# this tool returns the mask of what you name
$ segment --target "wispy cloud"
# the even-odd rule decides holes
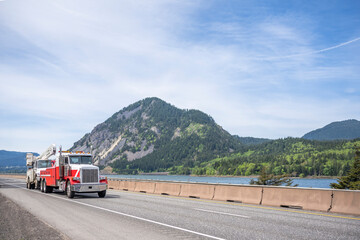
[[[0,7],[0,31],[5,36],[0,39],[0,111],[5,114],[11,112],[14,117],[1,119],[0,144],[3,148],[18,150],[33,150],[27,142],[30,134],[43,140],[41,144],[33,145],[36,151],[42,151],[44,142],[52,143],[54,138],[68,147],[94,126],[125,106],[148,96],[157,96],[181,108],[197,108],[213,116],[218,123],[233,134],[272,138],[303,135],[307,131],[332,121],[360,117],[356,111],[359,89],[358,78],[360,74],[356,55],[359,51],[357,33],[350,29],[349,38],[333,37],[327,41],[319,41],[328,36],[316,31],[317,20],[308,15],[288,10],[284,14],[264,8],[257,13],[257,6],[246,2],[241,7],[224,10],[222,4],[214,6],[218,2],[160,0],[147,2],[129,1],[75,1],[27,1],[20,4],[14,1],[4,1]],[[17,115],[40,122],[36,127],[21,122],[17,125],[7,124]],[[352,46],[352,53],[342,52]],[[21,137],[20,131],[26,133],[27,137]],[[54,132],[48,137],[45,132]]]
[[[263,58],[258,59],[260,60],[267,60],[284,59],[298,57],[309,55],[316,54],[332,50],[346,45],[350,44],[359,40],[360,40],[360,38],[355,38],[355,39],[345,42],[338,44],[337,45],[322,49],[313,51],[306,52],[289,55],[283,56],[273,57]]]

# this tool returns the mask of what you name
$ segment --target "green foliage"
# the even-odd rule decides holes
[[[349,170],[353,160],[354,151],[353,147],[356,143],[360,144],[360,140],[342,141],[333,141],[327,142],[313,141],[295,138],[287,138],[264,143],[259,145],[241,147],[240,151],[202,163],[197,167],[192,169],[192,174],[199,175],[209,172],[213,173],[208,175],[222,175],[245,176],[256,175],[260,174],[262,167],[266,166],[269,174],[280,175],[286,174],[292,176],[302,177],[311,176],[341,176]]]
[[[247,145],[255,145],[260,144],[262,143],[271,141],[271,139],[262,138],[246,137],[240,137],[236,135],[234,137],[242,143],[242,144]]]
[[[347,175],[342,177],[338,179],[338,183],[333,183],[330,185],[332,188],[339,189],[341,189],[360,190],[360,148],[356,146],[355,156],[355,160]]]
[[[257,180],[252,179],[250,182],[251,185],[266,185],[281,186],[283,185],[288,186],[292,186],[293,182],[293,180],[288,177],[290,176],[286,175],[280,175],[268,174],[267,172],[267,168],[265,167],[263,167]],[[295,187],[298,186],[297,184],[293,186]]]

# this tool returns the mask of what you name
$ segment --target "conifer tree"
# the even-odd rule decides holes
[[[279,186],[283,185],[288,186],[292,186],[292,185],[293,184],[293,179],[289,178],[288,175],[280,175],[268,174],[267,172],[267,168],[265,167],[263,167],[257,180],[252,179],[250,182],[251,185],[268,185]],[[297,184],[295,185],[293,185],[295,187],[298,186]]]
[[[356,190],[360,190],[360,147],[356,145],[355,150],[356,148],[355,155],[355,160],[347,175],[344,176],[340,178],[338,178],[338,183],[334,183],[330,184],[331,187],[337,189],[345,189]]]

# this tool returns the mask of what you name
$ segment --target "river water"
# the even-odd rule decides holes
[[[189,182],[210,183],[233,184],[248,184],[252,178],[242,177],[220,177],[196,176],[174,175],[103,175],[109,178],[135,179],[148,180],[170,181],[183,182]],[[334,183],[338,181],[335,179],[318,179],[298,178],[294,178],[293,184],[298,184],[298,187],[315,188],[330,188],[330,183]]]

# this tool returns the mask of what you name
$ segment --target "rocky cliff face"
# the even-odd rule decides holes
[[[141,101],[121,110],[105,121],[105,122],[98,125],[91,131],[93,132],[87,134],[77,142],[74,145],[70,150],[77,151],[83,151],[88,152],[92,147],[95,158],[95,163],[102,165],[114,161],[123,157],[130,161],[145,156],[154,150],[154,144],[149,139],[138,135],[139,131],[137,127],[137,122],[144,122],[150,118],[146,115],[146,111],[149,106],[145,106],[144,101]],[[152,136],[157,134],[151,130],[156,128],[154,126],[147,130],[148,135]],[[158,100],[152,99],[150,104]]]
[[[98,125],[89,133],[76,142],[71,149],[73,151],[90,151],[91,145],[95,163],[102,165],[107,165],[118,160],[131,162],[136,159],[140,159],[162,149],[166,144],[167,148],[170,142],[177,142],[177,148],[190,136],[195,136],[205,141],[215,142],[213,148],[219,155],[219,150],[216,142],[223,144],[224,142],[231,142],[229,146],[225,145],[225,152],[232,151],[236,144],[232,136],[215,123],[211,117],[197,110],[181,110],[157,98],[147,98],[129,106],[116,113],[104,122]],[[197,158],[196,153],[192,152],[188,152],[180,156],[180,158]],[[203,151],[204,145],[199,142],[199,146],[193,146],[199,148],[198,151]],[[184,149],[170,149],[170,151],[180,151]],[[215,138],[209,138],[209,134]]]
[[[131,162],[137,159],[141,159],[152,154],[157,153],[155,158],[165,160],[168,158],[173,162],[176,157],[180,161],[184,159],[191,160],[200,159],[203,154],[216,156],[224,152],[232,151],[237,147],[237,143],[233,137],[214,122],[211,117],[197,110],[181,110],[157,98],[148,98],[137,102],[127,107],[116,113],[104,122],[98,125],[89,133],[76,142],[71,149],[73,151],[90,151],[91,145],[94,156],[95,163],[101,165],[108,165],[113,162],[120,161]],[[190,146],[185,145],[191,141],[195,143]]]

